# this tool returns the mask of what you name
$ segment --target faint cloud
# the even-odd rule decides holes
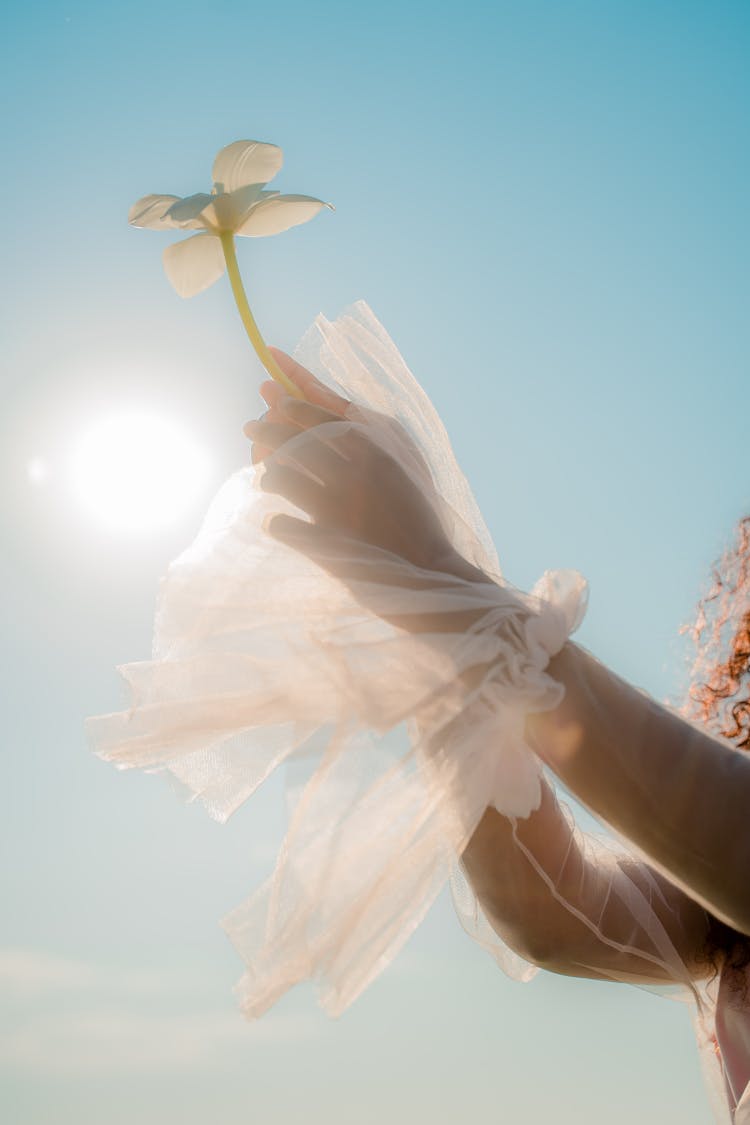
[[[204,1070],[219,1070],[236,1065],[243,1055],[271,1045],[299,1043],[321,1034],[321,1013],[270,1012],[260,1021],[246,1023],[229,995],[225,1011],[201,1001],[194,988],[197,973],[131,969],[97,965],[44,952],[8,949],[0,951],[0,1064],[3,1069],[45,1075],[73,1075],[97,1073],[151,1073],[184,1069],[198,1065]]]
[[[4,1068],[48,1075],[117,1074],[154,1073],[200,1066],[203,1071],[234,1067],[242,1056],[258,1048],[300,1042],[317,1034],[315,1021],[302,1016],[279,1016],[248,1025],[238,1013],[226,1012],[156,1013],[136,1012],[107,1008],[86,1008],[85,1010],[36,1013],[19,1026],[0,1030],[0,1054]]]
[[[17,949],[0,949],[0,995],[3,999],[31,997],[74,990],[94,986],[98,971],[91,965],[47,953]]]
[[[179,972],[169,966],[159,970],[130,967],[104,966],[43,951],[0,948],[0,1001],[29,1000],[68,993],[96,993],[109,995],[128,995],[181,990],[189,983],[190,978],[186,972]]]

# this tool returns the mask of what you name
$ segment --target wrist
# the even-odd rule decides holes
[[[441,572],[468,582],[488,583],[492,581],[482,570],[469,562],[458,551],[451,549],[438,557],[434,564],[434,569]]]

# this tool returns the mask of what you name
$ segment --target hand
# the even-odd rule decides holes
[[[273,348],[274,357],[287,375],[303,391],[305,401],[287,396],[277,383],[265,382],[260,390],[270,409],[262,420],[246,424],[245,433],[253,440],[252,462],[265,464],[260,487],[269,492],[280,494],[309,515],[311,522],[284,514],[274,516],[267,527],[271,536],[304,553],[341,578],[363,577],[363,565],[368,566],[368,579],[381,580],[373,574],[373,552],[361,549],[363,544],[387,552],[390,559],[383,558],[383,569],[393,571],[388,564],[398,560],[422,570],[468,579],[482,575],[454,550],[432,500],[437,498],[427,465],[404,429],[392,418],[356,406],[321,384],[312,374],[286,354]]]

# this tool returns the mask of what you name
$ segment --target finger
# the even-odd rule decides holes
[[[337,577],[354,579],[361,568],[354,553],[356,546],[347,536],[313,523],[284,514],[275,514],[264,521],[264,530],[274,539],[304,554],[319,566]]]
[[[339,482],[350,463],[347,457],[326,441],[324,437],[318,437],[317,429],[303,439],[304,431],[290,423],[277,423],[265,419],[247,422],[243,430],[253,443],[253,449],[262,448],[264,453],[252,456],[253,464],[262,461],[270,453],[277,452],[279,464],[315,476],[320,483],[330,486]],[[290,447],[286,444],[295,438],[301,439]]]
[[[349,401],[336,393],[319,381],[313,374],[287,354],[279,349],[271,347],[270,351],[284,373],[302,392],[307,401],[321,406],[331,411],[339,416],[343,416],[350,405]]]
[[[378,431],[370,424],[365,434],[363,424],[358,424],[356,414],[352,413],[347,414],[346,421],[356,423],[347,427],[340,415],[316,404],[284,395],[279,401],[277,412],[281,417],[291,420],[302,428],[307,429],[327,423],[339,423],[335,431],[330,431],[330,437],[321,437],[342,456],[349,461],[360,458],[366,453],[372,455],[373,450],[377,448],[377,440],[371,440],[369,434],[377,437]],[[387,428],[382,431],[387,437],[389,426],[395,425],[391,418],[381,418]],[[372,419],[379,419],[377,415],[371,414],[370,420],[366,420],[365,425]],[[420,458],[418,451],[414,449],[413,454]]]
[[[351,472],[350,462],[340,455],[335,448],[331,448],[326,442],[315,440],[299,440],[291,445],[285,445],[276,450],[276,462],[280,465],[310,476],[319,484],[328,490],[327,500],[329,509],[340,502],[341,490],[340,485],[344,482],[347,471]]]
[[[251,447],[250,459],[253,465],[262,463],[267,456],[274,451],[254,443]]]
[[[268,456],[276,452],[281,444],[302,432],[297,428],[288,424],[273,423],[265,420],[247,422],[242,431],[251,441],[251,462],[255,465],[262,463]]]
[[[276,449],[285,442],[300,434],[300,429],[291,423],[277,422],[265,418],[261,420],[254,420],[245,424],[243,431],[248,438],[252,441],[270,449]]]
[[[278,411],[284,418],[288,418],[302,428],[308,428],[328,422],[340,422],[342,416],[326,408],[303,400],[295,399],[290,396],[286,396],[278,403]]]
[[[263,473],[259,480],[259,486],[263,491],[281,495],[297,507],[315,517],[322,510],[325,490],[322,485],[301,471],[275,462],[266,465]]]
[[[317,525],[306,520],[300,520],[294,515],[279,514],[268,516],[263,522],[263,530],[269,533],[272,539],[306,553],[305,548],[313,546]]]
[[[324,570],[348,584],[356,598],[356,582],[366,583],[369,589],[381,579],[382,559],[379,554],[375,558],[363,542],[337,530],[282,514],[276,514],[267,518],[263,526],[270,536],[305,555]],[[387,582],[383,586],[383,594],[386,601],[391,587]]]
[[[268,380],[261,385],[260,390],[260,394],[271,409],[274,409],[282,398],[287,397],[287,392],[276,382],[272,380]]]
[[[313,427],[334,423],[336,428],[318,435],[319,440],[335,451],[345,461],[349,462],[363,456],[366,451],[371,451],[371,444],[359,427],[347,425],[340,416],[315,404],[287,396],[281,401],[278,413],[283,419],[288,419],[305,430],[312,431]]]

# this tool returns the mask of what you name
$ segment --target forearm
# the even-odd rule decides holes
[[[708,930],[706,911],[646,864],[601,845],[577,832],[547,783],[543,781],[541,806],[528,817],[514,822],[488,808],[462,857],[464,868],[490,924],[507,945],[533,963],[560,974],[640,983],[668,982],[686,984],[710,969],[703,954]]]
[[[686,721],[612,673],[587,652],[569,641],[547,666],[548,674],[565,688],[565,696],[557,709],[528,714],[526,732],[528,742],[579,800],[639,848],[663,875],[706,909],[742,933],[750,933],[750,756]]]
[[[583,650],[569,643],[549,665],[549,673],[565,687],[565,699],[554,711],[529,715],[526,735],[531,746],[583,803],[640,848],[657,868],[710,911],[743,933],[750,933],[750,758],[685,722],[607,670]]]
[[[497,933],[515,951],[532,963],[560,973],[577,972],[582,944],[590,940],[590,935],[580,921],[554,896],[518,842],[535,856],[542,866],[559,873],[573,845],[573,834],[549,786],[544,782],[540,807],[527,818],[516,822],[516,836],[512,821],[491,807],[487,809],[462,856],[465,872],[488,920]]]

